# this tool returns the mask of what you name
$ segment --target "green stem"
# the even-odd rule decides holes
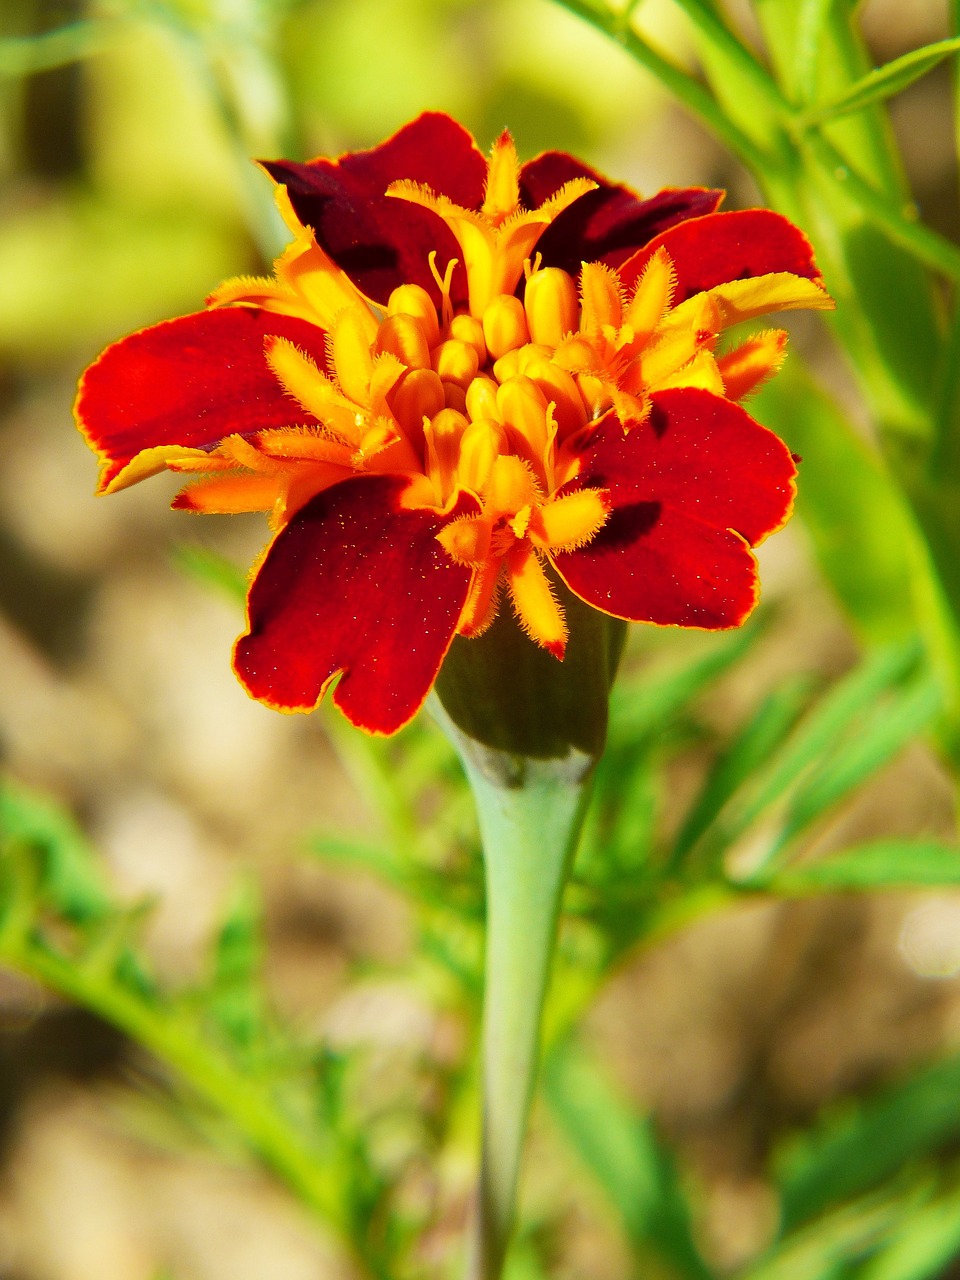
[[[576,754],[566,761],[524,761],[515,776],[505,777],[500,767],[505,753],[493,752],[479,762],[475,751],[463,758],[477,804],[486,868],[487,914],[485,1000],[483,1039],[483,1096],[482,1151],[474,1233],[467,1273],[470,1280],[496,1280],[500,1276],[512,1227],[524,1137],[539,1058],[541,1018],[555,942],[560,903],[588,803],[593,774],[593,760]]]
[[[652,74],[685,106],[703,121],[726,146],[754,171],[761,171],[770,164],[770,159],[733,121],[721,108],[710,91],[702,84],[656,51],[644,38],[623,22],[622,15],[612,10],[596,8],[589,0],[555,0],[561,6],[618,43],[641,65]]]

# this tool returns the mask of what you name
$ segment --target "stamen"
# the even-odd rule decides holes
[[[676,282],[676,273],[672,262],[666,250],[662,247],[657,250],[646,264],[624,318],[624,322],[632,327],[637,343],[645,342],[660,322],[671,305]]]
[[[428,348],[435,346],[440,338],[440,327],[436,307],[426,290],[416,284],[403,284],[392,290],[387,306],[387,316],[403,314],[411,316],[418,321],[426,339]]]
[[[541,465],[548,440],[548,435],[546,418],[548,403],[542,391],[528,377],[518,376],[503,383],[496,394],[501,422],[517,431],[529,448],[531,461]]]
[[[358,308],[352,308],[341,313],[333,326],[330,335],[332,357],[338,380],[346,395],[356,403],[363,404],[367,401],[373,365],[369,330]]]
[[[506,438],[502,426],[492,419],[482,418],[469,424],[460,441],[460,453],[457,471],[459,483],[477,493],[483,489],[490,475],[495,461],[506,445]]]
[[[600,333],[608,326],[614,330],[619,329],[623,319],[623,294],[619,277],[615,271],[601,263],[583,263],[580,284],[582,303],[581,331],[591,336]]]
[[[443,382],[451,382],[465,390],[479,371],[479,360],[475,347],[452,337],[440,343],[431,353],[431,364]]]
[[[430,369],[430,349],[423,328],[418,320],[407,314],[399,313],[387,317],[381,325],[378,331],[374,349],[378,353],[388,352],[394,355],[409,369]]]
[[[536,553],[529,544],[523,544],[508,554],[506,561],[508,587],[516,614],[523,628],[529,636],[559,659],[563,659],[568,633],[562,610]]]
[[[784,330],[765,330],[754,335],[748,340],[719,358],[717,364],[727,398],[737,401],[754,391],[780,368],[786,353],[787,335]]]
[[[526,344],[530,338],[524,306],[519,299],[511,295],[500,295],[486,307],[483,314],[482,327],[486,346],[492,359],[498,360],[508,352]]]
[[[467,427],[467,419],[460,413],[450,408],[441,410],[429,423],[424,424],[427,470],[442,503],[446,503],[454,490],[459,452],[460,440]]]
[[[468,417],[473,421],[499,418],[499,412],[496,395],[497,391],[497,383],[486,374],[480,374],[472,380],[466,392],[465,400]]]
[[[578,331],[579,305],[576,286],[571,276],[559,268],[546,268],[533,274],[527,280],[524,298],[524,308],[531,338],[534,342],[556,348],[566,335]]]
[[[488,355],[482,323],[477,317],[464,313],[455,316],[451,322],[449,328],[450,337],[458,340],[473,348],[477,354],[479,368],[486,362]]]
[[[432,369],[417,369],[409,372],[393,389],[388,400],[389,406],[401,428],[414,446],[422,454],[424,447],[423,424],[424,419],[430,420],[445,407],[444,388],[438,375]]]
[[[540,390],[548,402],[554,405],[559,434],[562,440],[586,424],[587,414],[580,394],[573,377],[550,360],[537,357],[528,361],[525,368],[525,374]]]

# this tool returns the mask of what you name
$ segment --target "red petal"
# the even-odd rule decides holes
[[[658,623],[713,628],[737,625],[749,614],[757,597],[755,562],[748,549],[782,524],[791,511],[796,467],[786,446],[736,405],[705,391],[689,388],[657,393],[650,419],[626,434],[611,414],[600,425],[585,451],[581,473],[571,487],[604,487],[614,507],[610,519],[590,543],[576,551],[554,555],[554,563],[568,585],[587,602],[617,616]]]
[[[316,420],[288,397],[264,359],[264,336],[277,334],[286,337],[323,365],[325,357],[325,333],[303,320],[246,307],[230,307],[192,314],[142,330],[108,347],[83,376],[75,408],[78,425],[103,462],[99,489],[104,490],[142,450],[168,445],[205,449],[216,445],[226,435]]]
[[[487,163],[468,132],[446,114],[426,112],[377,147],[331,159],[321,156],[303,165],[283,160],[262,165],[277,182],[286,184],[294,210],[303,224],[313,227],[319,243],[367,296],[383,304],[397,284],[420,283],[439,304],[440,295],[429,268],[428,253],[436,248],[441,273],[451,258],[463,256],[453,236],[434,212],[384,195],[390,183],[404,178],[426,185],[468,209],[478,209],[483,202]],[[459,267],[454,282],[455,302],[466,300],[466,282]]]
[[[723,191],[700,188],[666,189],[644,200],[624,186],[612,182],[564,152],[547,152],[522,167],[520,177],[521,198],[528,209],[538,207],[566,182],[577,177],[586,177],[598,183],[598,189],[581,197],[549,226],[536,244],[545,265],[562,267],[576,278],[582,262],[603,261],[615,268],[652,239],[676,223],[714,212],[723,197]]]
[[[788,272],[817,282],[822,278],[815,264],[812,246],[803,233],[783,216],[768,210],[751,210],[716,213],[682,222],[659,235],[618,269],[624,286],[627,290],[636,282],[649,259],[660,246],[666,247],[678,276],[673,305],[678,305],[689,297],[723,283],[778,272]]]
[[[449,647],[470,586],[471,570],[452,561],[435,536],[448,520],[478,511],[477,501],[463,494],[453,512],[403,508],[399,502],[408,482],[399,476],[367,475],[337,483],[308,502],[273,541],[249,591],[249,631],[237,641],[233,661],[240,680],[252,696],[281,710],[313,710],[335,676],[343,672],[333,700],[355,725],[374,733],[392,733],[406,723],[422,705]]]

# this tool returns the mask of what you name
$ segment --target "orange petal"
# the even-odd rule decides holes
[[[563,613],[537,554],[529,544],[523,544],[506,556],[507,584],[515,611],[523,629],[533,640],[562,660],[568,635]]]
[[[270,510],[274,505],[281,491],[281,484],[277,477],[260,475],[228,475],[203,479],[187,486],[178,493],[172,504],[175,509],[212,514],[231,514]]]
[[[747,341],[723,355],[717,360],[718,369],[724,385],[724,393],[728,399],[738,401],[756,389],[779,369],[786,355],[787,333],[782,330],[765,330],[753,336]]]

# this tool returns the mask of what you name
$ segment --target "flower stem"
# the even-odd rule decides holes
[[[477,800],[486,867],[487,911],[485,1008],[483,1038],[483,1097],[482,1150],[474,1235],[468,1269],[469,1280],[499,1280],[512,1226],[524,1135],[538,1065],[540,1024],[557,930],[560,902],[589,797],[592,770],[580,777],[562,774],[556,763],[529,765],[522,785],[506,789],[468,767]]]
[[[454,639],[429,702],[433,716],[460,756],[475,798],[485,863],[487,924],[484,1023],[482,1053],[483,1103],[481,1168],[467,1280],[499,1280],[511,1232],[523,1142],[539,1057],[540,1024],[556,936],[560,902],[585,815],[596,764],[602,756],[606,738],[609,693],[623,645],[625,624],[585,605],[558,580],[553,585],[569,626],[569,641],[563,662],[531,642],[511,612],[503,610],[482,637]]]
[[[511,1232],[524,1138],[539,1058],[540,1025],[555,942],[561,898],[587,810],[596,757],[571,749],[567,757],[539,760],[485,747],[460,732],[438,705],[433,711],[460,752],[476,803],[484,853],[487,909],[485,996],[482,1056],[483,1101],[481,1162],[474,1227],[467,1272],[468,1280],[499,1280]]]

